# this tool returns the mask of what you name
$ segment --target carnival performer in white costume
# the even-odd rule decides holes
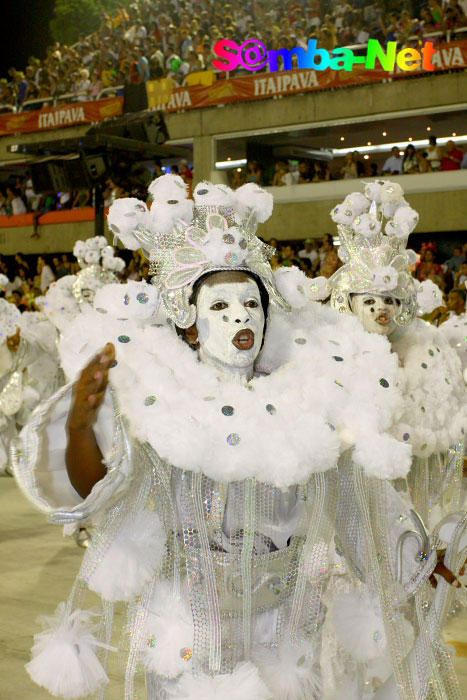
[[[28,671],[33,679],[58,697],[77,698],[106,688],[105,661],[111,639],[114,602],[128,602],[125,631],[127,654],[125,698],[134,699],[136,671],[144,670],[148,700],[302,700],[321,699],[320,633],[325,611],[320,602],[327,575],[327,553],[335,523],[345,523],[339,539],[366,586],[374,587],[384,596],[385,612],[398,606],[393,597],[396,584],[417,597],[436,564],[437,554],[425,538],[415,517],[400,518],[404,505],[386,480],[405,476],[411,464],[411,447],[388,434],[402,401],[397,385],[398,364],[385,339],[365,333],[356,319],[309,301],[320,297],[321,281],[308,280],[298,271],[279,271],[274,277],[268,262],[269,250],[255,235],[257,225],[272,214],[272,197],[252,183],[235,191],[201,182],[194,190],[195,208],[180,177],[162,176],[151,186],[154,202],[150,211],[136,199],[116,200],[109,213],[110,228],[131,249],[142,247],[152,261],[155,283],[115,296],[110,285],[96,293],[95,309],[79,317],[66,333],[60,348],[64,370],[77,383],[66,386],[36,411],[17,445],[15,472],[26,494],[54,523],[73,522],[102,511],[101,526],[86,554],[70,599],[43,623],[46,629],[37,635]],[[450,657],[431,659],[433,648],[439,650],[439,634],[432,628],[421,636],[420,668],[397,658],[396,684],[409,679],[398,697],[414,699],[424,683],[443,682]],[[83,606],[87,588],[100,594],[104,602],[99,623]],[[158,302],[175,328],[154,323]],[[388,634],[397,637],[402,611],[388,621]],[[337,464],[349,481],[341,494]],[[376,505],[379,511],[370,524],[366,513]],[[389,683],[386,697],[397,698],[397,690]],[[432,605],[426,614],[430,620],[438,614]]]
[[[333,209],[331,216],[338,226],[341,243],[339,253],[344,264],[328,282],[332,290],[331,303],[340,312],[350,312],[358,316],[367,332],[387,336],[400,361],[399,386],[404,398],[404,408],[392,432],[399,439],[413,446],[414,462],[408,479],[413,505],[431,529],[444,514],[459,509],[461,502],[462,459],[467,396],[458,359],[441,331],[417,318],[417,313],[429,313],[442,302],[441,291],[430,280],[420,284],[413,279],[409,268],[417,258],[414,251],[406,250],[408,235],[414,230],[419,216],[406,202],[400,185],[387,181],[376,181],[365,185],[365,195],[357,192],[347,196],[343,203]]]
[[[56,344],[57,336],[55,329],[49,325],[42,314],[35,312],[25,312],[21,314],[16,306],[0,298],[0,473],[7,474],[10,441],[15,437],[17,430],[25,424],[35,406],[55,392],[59,386],[59,361]]]

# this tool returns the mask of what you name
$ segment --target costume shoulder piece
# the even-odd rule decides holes
[[[115,344],[118,361],[110,374],[118,402],[135,438],[151,444],[160,457],[177,467],[202,472],[214,479],[226,482],[250,477],[282,487],[307,481],[311,473],[335,467],[341,451],[355,444],[355,456],[368,472],[385,478],[400,476],[408,471],[411,449],[388,435],[394,413],[400,410],[401,399],[397,385],[397,363],[385,340],[365,333],[354,318],[343,318],[313,302],[286,315],[276,311],[270,315],[267,335],[259,364],[262,375],[252,379],[247,386],[219,381],[216,370],[199,362],[196,353],[166,325],[161,325],[157,317],[158,293],[153,285],[133,282],[125,285],[109,285],[96,293],[95,309],[73,321],[59,347],[65,372],[72,378],[107,341]],[[289,288],[289,293],[314,282],[300,275]]]
[[[450,345],[441,330],[417,319],[410,327],[398,329],[391,338],[393,347],[400,359],[400,384],[404,398],[404,410],[393,431],[395,437],[412,444],[415,456],[425,456],[443,451],[463,439],[463,428],[467,424],[466,405],[466,390],[462,375],[461,364],[456,352]]]

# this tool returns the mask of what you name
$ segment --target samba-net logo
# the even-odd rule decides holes
[[[263,42],[255,39],[248,40],[239,45],[235,41],[225,39],[217,42],[213,50],[220,60],[213,60],[214,68],[223,71],[232,71],[239,67],[251,71],[256,71],[268,66],[270,72],[293,69],[293,56],[297,56],[298,68],[322,71],[326,69],[352,71],[355,64],[363,65],[368,70],[375,70],[377,59],[385,71],[393,72],[396,64],[401,71],[427,70],[425,71],[435,71],[431,58],[436,52],[432,42],[427,42],[420,51],[413,48],[404,48],[398,51],[396,42],[388,42],[384,48],[379,41],[374,39],[369,39],[366,55],[355,55],[352,49],[343,47],[336,48],[331,52],[317,47],[317,40],[310,39],[306,50],[301,47],[268,51]]]

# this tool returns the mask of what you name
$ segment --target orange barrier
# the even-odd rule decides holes
[[[53,211],[40,215],[39,221],[39,225],[72,223],[94,221],[95,217],[95,209],[92,207],[85,207],[87,208]],[[33,216],[32,212],[27,214],[7,216],[0,216],[0,230],[6,228],[33,226]]]

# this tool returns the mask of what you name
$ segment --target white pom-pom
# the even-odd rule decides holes
[[[233,190],[232,190],[226,186],[216,185],[207,181],[202,181],[195,186],[193,195],[196,206],[209,206],[213,205],[218,206],[225,206],[230,207],[234,205],[235,199]]]
[[[390,181],[386,181],[382,187],[381,196],[381,200],[382,204],[397,203],[401,203],[403,199],[404,192],[402,187],[398,184]]]
[[[383,188],[388,182],[387,180],[377,180],[365,184],[364,191],[366,197],[371,201],[373,201],[377,204],[381,204],[381,200]]]
[[[145,627],[143,647],[141,653],[141,660],[147,671],[169,678],[175,678],[184,672],[191,670],[191,660],[194,641],[194,626],[190,604],[187,593],[183,592],[180,598],[174,598],[172,590],[172,584],[165,581],[159,581],[156,587],[150,605]]]
[[[166,536],[159,518],[155,512],[144,512],[135,517],[129,516],[120,529],[103,558],[92,575],[89,584],[89,588],[98,593],[105,599],[111,601],[123,600],[127,602],[140,592],[145,583],[153,577],[161,563],[165,552]]]
[[[134,320],[146,320],[155,315],[159,307],[160,298],[158,288],[143,281],[139,282],[129,280],[124,284],[110,284],[102,286],[96,293],[94,301],[94,308],[103,310],[117,318],[125,317]]]
[[[84,257],[85,254],[87,249],[86,244],[84,241],[78,240],[75,244],[73,250],[73,254],[76,258],[80,259]]]
[[[400,225],[405,224],[408,228],[410,234],[416,227],[418,223],[419,219],[419,214],[413,209],[409,206],[402,205],[398,207],[393,216],[394,221]]]
[[[165,201],[172,198],[174,199],[183,200],[188,198],[188,187],[180,175],[166,174],[152,181],[148,188],[148,192],[154,201]]]
[[[332,619],[337,637],[342,647],[360,661],[368,661],[382,656],[387,648],[387,643],[381,611],[377,600],[369,596],[361,596],[349,593],[341,595],[334,601]]]
[[[119,238],[125,247],[132,250],[137,250],[142,245],[134,235],[133,232],[139,224],[147,223],[148,209],[145,203],[135,198],[122,198],[114,201],[109,210],[107,221],[109,227],[113,234]]]
[[[294,266],[290,267],[280,267],[275,270],[273,274],[276,286],[279,292],[288,304],[294,308],[301,308],[305,306],[308,300],[307,290],[309,286],[309,281],[303,272],[297,267]]]
[[[308,644],[282,644],[276,649],[257,647],[254,652],[253,659],[260,671],[262,677],[267,684],[276,700],[317,700],[322,697],[321,675],[317,661]]]
[[[387,435],[369,434],[363,434],[355,439],[355,448],[353,454],[353,458],[355,463],[363,468],[366,473],[381,479],[392,479],[406,476],[411,466],[411,461],[412,449],[410,445],[399,442],[395,439]]]
[[[89,611],[77,610],[70,614],[67,613],[65,603],[60,603],[53,616],[39,618],[39,622],[45,627],[44,631],[35,635],[35,641],[32,651],[32,659],[25,667],[33,681],[48,690],[52,695],[69,699],[80,698],[95,692],[109,680],[96,654],[96,647],[100,645],[93,635],[95,628],[91,621],[95,613]]]
[[[92,240],[94,245],[96,249],[103,250],[108,244],[107,240],[105,236],[95,236]]]
[[[396,269],[390,265],[386,265],[376,269],[373,274],[374,284],[376,290],[384,292],[385,291],[392,291],[397,287],[398,281],[398,273]]]
[[[385,227],[385,233],[390,236],[395,236],[401,239],[406,239],[410,233],[408,224],[405,222],[398,222],[393,219],[393,220],[388,221]]]
[[[9,284],[9,280],[7,276],[3,274],[0,274],[0,288],[4,288]]]
[[[343,202],[334,208],[330,213],[332,220],[338,223],[351,226],[354,220],[354,219],[368,210],[371,203],[364,195],[358,192],[353,192],[346,196]]]
[[[432,280],[426,280],[420,284],[417,289],[417,301],[419,308],[421,315],[430,313],[442,305],[443,301],[442,291],[440,289]]]
[[[97,250],[91,248],[85,252],[84,259],[87,264],[95,264],[99,262],[100,256],[100,252]]]
[[[237,664],[232,674],[224,674],[211,677],[205,675],[201,676],[194,676],[185,673],[174,688],[168,691],[168,697],[178,700],[232,700],[273,700],[273,695],[261,679],[257,668],[250,661]]]
[[[242,220],[249,208],[253,211],[258,222],[263,223],[269,219],[272,213],[273,207],[273,196],[264,190],[255,183],[246,183],[237,189],[234,194],[237,212]]]
[[[356,215],[353,210],[349,208],[345,208],[343,204],[340,204],[333,208],[330,213],[332,220],[336,223],[350,226],[352,223]]]
[[[329,280],[323,276],[319,276],[308,280],[309,286],[309,298],[313,301],[323,301],[330,295]]]
[[[150,213],[151,225],[154,230],[160,233],[169,233],[173,228],[178,219],[190,224],[193,214],[193,201],[188,199],[177,199],[172,195],[166,200],[162,200],[155,201],[152,205]]]
[[[356,217],[352,223],[352,227],[355,232],[369,238],[373,237],[379,234],[381,230],[381,222],[373,217],[368,213],[363,213]]]

